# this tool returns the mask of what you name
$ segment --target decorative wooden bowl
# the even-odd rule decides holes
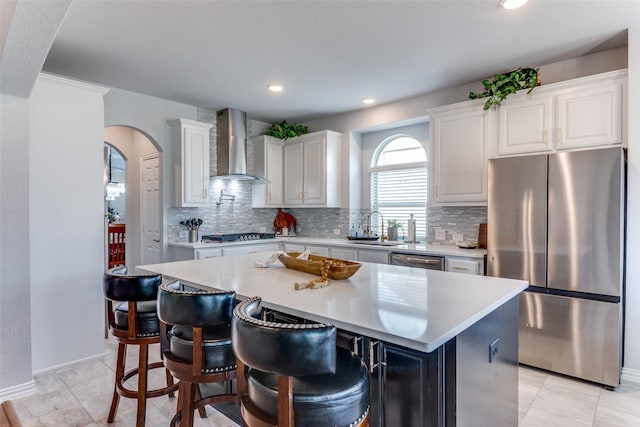
[[[288,252],[289,256],[281,255],[277,258],[288,268],[298,270],[320,276],[322,276],[322,269],[324,265],[324,261],[328,259],[336,262],[341,265],[331,265],[328,272],[328,279],[341,280],[351,277],[360,268],[362,264],[357,262],[314,255],[309,255],[309,260],[296,259],[300,252]]]

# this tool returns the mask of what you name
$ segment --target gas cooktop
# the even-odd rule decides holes
[[[204,242],[220,242],[243,241],[275,238],[275,233],[268,233],[248,232],[245,233],[231,233],[227,234],[217,233],[209,235],[203,235],[201,241]]]

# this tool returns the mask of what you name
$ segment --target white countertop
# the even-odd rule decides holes
[[[348,280],[332,280],[330,286],[319,289],[294,290],[294,283],[312,280],[318,276],[285,268],[278,260],[269,268],[254,268],[254,261],[265,261],[268,256],[264,253],[214,258],[141,266],[140,268],[172,277],[204,287],[236,291],[239,298],[261,296],[265,307],[316,321],[331,323],[342,329],[424,352],[433,351],[500,306],[516,296],[529,285],[524,281],[369,263],[364,263],[357,273]]]
[[[445,245],[421,243],[411,244],[399,242],[395,246],[383,245],[376,245],[359,243],[355,243],[344,238],[317,238],[300,236],[298,237],[277,237],[274,239],[268,239],[244,241],[239,241],[219,243],[207,243],[199,242],[195,243],[179,242],[170,242],[168,246],[175,246],[195,249],[214,248],[222,248],[231,246],[253,244],[264,244],[276,242],[287,242],[297,244],[304,244],[348,247],[355,249],[366,249],[391,252],[416,253],[434,255],[453,256],[475,258],[483,258],[487,253],[485,249],[466,249],[460,248],[454,245]]]

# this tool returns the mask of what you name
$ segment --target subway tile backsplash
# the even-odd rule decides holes
[[[168,215],[169,239],[173,241],[187,241],[186,227],[179,225],[180,221],[195,217],[203,219],[203,224],[200,228],[199,235],[217,233],[258,232],[263,228],[272,233],[274,219],[278,212],[275,208],[251,208],[252,188],[248,182],[217,180],[212,180],[210,184],[211,201],[209,207],[191,208],[169,208]],[[453,235],[458,233],[463,234],[465,240],[477,240],[478,224],[487,221],[487,207],[440,207],[429,209],[428,230],[428,243],[453,244]],[[365,221],[368,210],[354,210],[334,208],[288,208],[284,210],[295,216],[298,226],[298,234],[308,237],[347,237],[350,225]],[[446,240],[442,241],[435,240],[435,229],[446,229]],[[221,190],[225,195],[218,206],[217,202]],[[235,196],[235,200],[229,200],[226,194]],[[335,228],[340,230],[340,236],[334,234]]]

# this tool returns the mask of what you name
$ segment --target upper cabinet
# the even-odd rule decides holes
[[[251,139],[254,155],[254,174],[264,177],[268,181],[265,183],[260,183],[252,185],[252,207],[280,207],[284,206],[284,159],[283,155],[285,141],[269,136],[262,135]]]
[[[340,207],[341,201],[340,172],[340,149],[342,137],[341,133],[330,131],[320,131],[289,139],[284,143],[284,207]]]
[[[627,72],[624,70],[611,72],[539,87],[531,95],[517,94],[509,97],[498,110],[498,136],[496,153],[498,156],[606,146],[625,145],[626,113],[626,90]]]
[[[430,189],[432,205],[487,205],[487,179],[488,149],[492,131],[493,114],[482,109],[484,101],[479,101],[470,101],[430,110],[430,127],[432,146],[431,164],[432,168],[432,185]]]
[[[175,207],[188,207],[207,206],[209,202],[208,194],[209,184],[209,130],[213,125],[186,119],[180,119],[169,122],[174,150],[173,155],[173,162],[175,174]]]

